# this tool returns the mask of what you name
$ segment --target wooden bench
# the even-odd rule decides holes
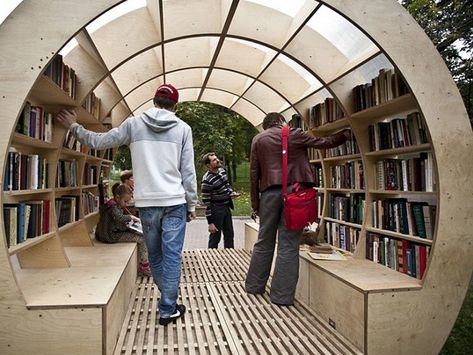
[[[18,342],[15,346],[22,353],[77,354],[112,354],[125,316],[132,291],[136,281],[137,263],[136,243],[101,244],[96,241],[94,246],[84,247],[64,247],[71,266],[67,268],[30,269],[26,268],[20,269],[18,265],[13,265],[17,281],[26,302],[26,307],[12,326],[18,328],[15,337]],[[28,332],[21,331],[21,327],[26,327]]]
[[[307,250],[301,249],[299,264],[299,278],[296,293],[296,299],[307,305],[319,315],[332,327],[338,331],[354,344],[360,351],[367,353],[369,349],[375,349],[382,346],[378,343],[387,341],[384,336],[400,341],[405,334],[395,328],[399,323],[399,317],[406,317],[403,313],[407,311],[409,298],[404,296],[414,294],[422,288],[420,280],[415,279],[368,260],[350,257],[346,260],[340,261],[316,260],[309,256]],[[245,223],[245,249],[251,251],[258,235],[258,223]],[[392,321],[392,317],[398,317],[397,321]],[[377,328],[383,324],[383,331]]]

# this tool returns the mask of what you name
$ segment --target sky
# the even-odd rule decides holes
[[[17,6],[22,0],[1,0],[0,5],[0,25],[4,20]]]

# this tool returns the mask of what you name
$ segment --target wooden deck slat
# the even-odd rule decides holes
[[[183,252],[180,297],[178,303],[186,304],[187,310],[185,316],[165,327],[158,325],[157,305],[159,300],[159,292],[151,277],[143,277],[138,279],[115,350],[114,355],[134,354],[188,354],[192,355],[209,354],[272,354],[360,354],[362,353],[307,306],[296,301],[293,307],[280,307],[270,303],[268,291],[261,295],[250,295],[245,292],[244,283],[251,256],[247,251],[240,249],[202,249]]]

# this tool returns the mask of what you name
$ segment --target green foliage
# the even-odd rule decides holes
[[[470,282],[470,286],[458,317],[450,335],[445,344],[441,352],[442,355],[450,355],[471,354],[471,348],[473,344],[473,282]]]
[[[472,61],[473,47],[473,1],[469,0],[404,0],[400,2],[412,15],[428,35],[444,59],[456,82],[463,99],[473,126],[473,65]]]
[[[118,169],[123,170],[128,170],[132,169],[131,155],[130,150],[128,146],[120,146],[118,149],[114,159],[113,165],[114,164]]]
[[[249,159],[251,141],[253,137],[257,132],[254,126],[241,116],[227,108],[214,104],[203,102],[184,102],[179,104],[176,114],[183,120],[191,126],[193,131],[194,149],[196,164],[199,181],[206,169],[202,162],[202,157],[206,152],[214,151],[226,167],[227,172],[231,175],[232,171],[231,166],[240,164],[242,162]]]

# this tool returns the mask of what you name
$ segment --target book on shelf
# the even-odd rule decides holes
[[[435,192],[436,188],[436,184],[433,172],[433,158],[431,152],[422,152],[408,158],[385,159],[377,161],[375,165],[376,173],[376,188],[380,190],[413,191]]]
[[[100,111],[101,99],[97,97],[94,93],[95,92],[91,92],[84,100],[82,104],[82,107],[93,116],[98,120],[99,118]]]
[[[15,131],[18,133],[40,140],[51,143],[52,142],[53,122],[53,114],[46,112],[42,106],[32,106],[30,102],[27,101],[18,119]]]
[[[419,279],[422,279],[426,269],[428,256],[430,250],[429,246],[423,245],[405,240],[402,240],[375,233],[367,233],[366,240],[366,258],[372,261],[390,268],[397,271]]]
[[[312,258],[316,260],[325,260],[330,261],[328,260],[336,261],[340,261],[347,260],[347,257],[343,255],[340,251],[336,250],[333,250],[332,253],[326,254],[328,253],[312,252],[308,252],[308,255]]]
[[[370,151],[378,151],[386,149],[400,148],[428,143],[427,132],[421,116],[419,112],[414,112],[403,117],[399,117],[392,119],[389,121],[383,121],[373,124],[368,127],[368,132]]]
[[[4,191],[29,190],[43,189],[48,187],[48,163],[46,159],[36,154],[25,154],[18,151],[14,147],[10,147],[7,157],[7,163],[5,164],[4,185],[5,186]]]
[[[355,136],[351,134],[350,138],[344,143],[334,148],[330,148],[325,150],[325,158],[338,157],[340,156],[351,155],[359,154],[360,152]]]
[[[364,176],[363,165],[361,160],[355,160],[347,162],[342,165],[336,165],[330,166],[331,188],[344,189],[351,189],[362,190],[365,188],[364,183]],[[320,174],[322,173],[322,169],[320,167]]]
[[[334,98],[326,98],[323,103],[318,104],[309,109],[310,128],[316,128],[325,124],[344,118],[345,114],[340,106]]]
[[[339,220],[352,223],[362,224],[364,205],[365,207],[365,197],[364,193],[352,193],[348,194],[334,193],[330,193],[328,203],[329,213],[329,217]]]
[[[74,100],[76,97],[76,92],[77,78],[74,70],[65,64],[64,64],[62,55],[57,54],[53,59],[47,66],[43,74],[50,79],[59,87],[70,97]]]
[[[325,231],[325,239],[328,244],[340,249],[345,250],[352,253],[355,252],[356,247],[358,243],[360,236],[361,230],[362,229],[345,225],[335,222],[327,221]]]
[[[78,162],[74,159],[68,160],[64,160],[62,159],[58,161],[57,174],[57,187],[75,187],[78,185],[77,182]]]
[[[33,238],[50,232],[49,223],[49,212],[50,200],[29,200],[18,203],[4,204],[5,231],[7,238],[7,243],[10,247],[21,243],[30,238]]]
[[[353,88],[353,98],[355,106],[355,112],[361,111],[368,108],[382,104],[409,93],[409,90],[403,79],[398,71],[394,69],[390,69],[382,68],[376,77],[371,80],[371,82],[358,85]]]
[[[76,221],[80,219],[80,201],[79,196],[75,195],[64,195],[55,199],[56,217],[57,218],[58,228],[72,222]]]

